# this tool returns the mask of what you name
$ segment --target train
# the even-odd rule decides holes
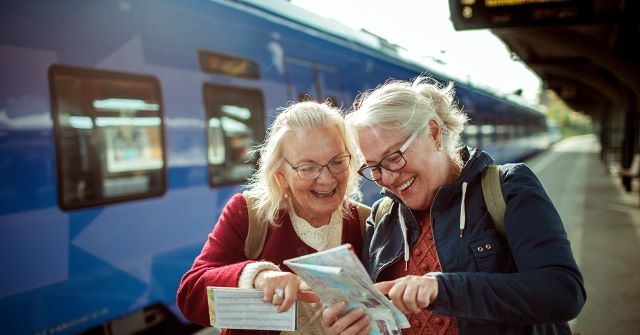
[[[190,267],[228,198],[239,191],[256,166],[253,150],[282,106],[300,99],[327,101],[347,110],[357,95],[391,78],[409,79],[424,73],[444,82],[454,81],[460,103],[472,119],[463,136],[467,144],[487,150],[499,162],[518,161],[548,146],[545,116],[534,107],[519,103],[489,90],[455,79],[401,53],[384,39],[362,30],[355,30],[282,1],[164,0],[25,0],[0,2],[0,251],[0,299],[0,334],[186,334],[196,329],[183,318],[174,302],[181,275]],[[362,183],[367,204],[381,195],[374,183]]]

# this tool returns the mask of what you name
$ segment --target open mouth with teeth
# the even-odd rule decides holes
[[[315,197],[320,198],[324,198],[333,196],[336,192],[337,189],[335,188],[330,191],[326,192],[312,191],[311,192]]]
[[[399,192],[400,193],[406,190],[407,189],[415,182],[416,178],[415,176],[405,182],[396,189],[398,193]]]

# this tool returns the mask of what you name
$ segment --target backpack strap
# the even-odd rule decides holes
[[[504,200],[501,188],[501,183],[499,173],[500,165],[488,165],[482,173],[481,182],[484,199],[486,205],[493,222],[500,235],[504,237],[506,236],[506,231],[504,221],[504,215],[506,208],[506,204]]]
[[[258,222],[256,212],[254,205],[254,199],[245,192],[242,192],[247,205],[248,217],[248,232],[245,240],[244,249],[244,254],[247,259],[258,259],[264,246],[269,225],[263,222]]]
[[[360,222],[361,232],[361,236],[364,236],[365,233],[366,221],[369,216],[371,211],[370,207],[364,204],[358,203],[360,202],[355,202],[355,205],[357,209]]]
[[[391,198],[385,197],[381,202],[378,207],[375,217],[374,224],[377,226],[381,219],[383,215],[387,213],[391,208],[393,202]]]

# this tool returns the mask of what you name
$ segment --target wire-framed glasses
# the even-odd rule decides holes
[[[408,163],[403,155],[409,146],[417,136],[419,132],[414,131],[407,140],[400,148],[399,150],[393,152],[386,156],[379,162],[377,164],[371,165],[364,164],[359,168],[358,173],[365,178],[371,181],[379,181],[382,177],[382,168],[389,171],[394,172],[403,168]]]
[[[293,166],[289,161],[285,159],[285,160],[301,179],[306,180],[313,180],[319,177],[325,167],[326,167],[331,174],[338,174],[346,171],[349,167],[351,159],[351,154],[345,155],[334,158],[324,165],[315,163],[309,164],[304,164],[297,166]]]

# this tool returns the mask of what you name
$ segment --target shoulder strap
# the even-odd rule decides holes
[[[371,211],[370,207],[364,204],[362,204],[358,202],[354,202],[356,206],[358,213],[360,221],[361,227],[361,236],[364,236],[365,232],[366,221],[369,216]]]
[[[376,213],[375,216],[374,224],[377,225],[380,221],[383,215],[387,213],[390,209],[393,203],[393,201],[389,198],[387,197],[383,199],[379,205]]]
[[[268,224],[258,222],[255,208],[253,204],[254,199],[245,192],[244,191],[243,195],[247,205],[248,217],[248,232],[245,240],[244,249],[245,257],[249,259],[258,259],[262,251],[266,238],[268,228]]]
[[[501,188],[501,183],[499,173],[499,165],[488,165],[482,173],[481,181],[484,200],[490,215],[499,233],[504,237],[506,233],[504,221],[504,215],[506,207]]]

